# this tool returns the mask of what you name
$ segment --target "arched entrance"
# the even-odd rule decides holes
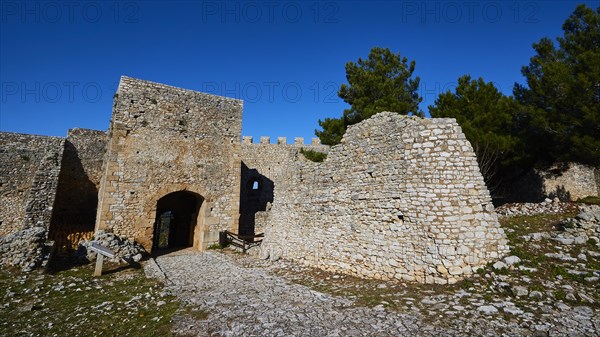
[[[169,249],[192,247],[194,242],[194,231],[197,224],[200,207],[204,199],[197,194],[187,191],[178,191],[166,195],[157,201],[152,252],[155,253]]]

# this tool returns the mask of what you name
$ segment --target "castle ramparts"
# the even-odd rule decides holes
[[[261,255],[275,259],[282,257],[319,268],[370,278],[393,279],[426,283],[452,283],[508,252],[505,236],[499,225],[470,144],[454,119],[425,119],[384,112],[349,128],[340,145],[329,147],[314,139],[308,145],[299,137],[290,145],[285,137],[277,137],[275,143],[263,135],[256,144],[251,137],[241,137],[242,101],[122,76],[114,102],[112,118],[108,132],[73,129],[66,139],[0,133],[3,166],[0,172],[0,196],[3,206],[0,212],[0,254],[2,263],[35,267],[41,260],[15,258],[18,248],[6,244],[16,236],[29,237],[36,245],[22,245],[31,257],[41,254],[44,241],[61,242],[61,248],[68,249],[70,243],[60,238],[101,229],[136,240],[152,253],[186,246],[202,250],[219,241],[220,233],[227,230],[250,236],[265,231]],[[308,160],[303,153],[306,148],[327,154],[326,160],[318,163]]]

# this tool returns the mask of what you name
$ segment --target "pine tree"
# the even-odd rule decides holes
[[[367,59],[359,58],[357,62],[348,62],[345,67],[348,84],[342,84],[337,95],[350,105],[349,109],[344,110],[342,117],[319,120],[319,124],[323,130],[315,130],[315,134],[320,138],[323,144],[334,145],[339,143],[348,126],[359,122],[370,117],[375,114],[384,111],[396,112],[405,115],[411,114],[422,116],[422,112],[418,106],[422,99],[418,93],[420,77],[412,78],[415,67],[415,61],[409,62],[407,58],[393,53],[387,48],[373,47]]]
[[[550,164],[559,161],[572,161],[596,165],[600,165],[600,7],[595,10],[580,4],[563,25],[563,37],[558,38],[558,49],[550,39],[545,38],[533,45],[536,55],[531,58],[529,65],[521,68],[527,82],[527,86],[515,84],[514,93],[517,100],[527,106],[526,122],[527,126],[526,139],[530,152],[536,154],[538,165]]]

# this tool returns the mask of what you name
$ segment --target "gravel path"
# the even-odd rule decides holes
[[[192,335],[231,336],[430,336],[444,336],[465,335],[463,332],[424,323],[423,317],[418,313],[402,314],[385,310],[382,306],[371,308],[355,306],[351,300],[320,293],[301,285],[291,283],[262,269],[242,267],[227,255],[212,252],[158,257],[156,262],[166,277],[166,289],[185,302],[209,312],[208,320],[199,325],[189,320],[176,324],[177,332]],[[490,325],[484,319],[474,324],[469,324],[468,329],[471,334],[495,336],[494,328],[490,326],[484,327],[479,325]]]
[[[144,270],[149,277],[163,277],[166,290],[188,304],[187,309],[174,316],[174,333],[178,335],[217,336],[542,336],[600,336],[599,258],[598,239],[600,232],[600,207],[588,206],[576,218],[529,217],[521,223],[505,220],[505,229],[512,237],[511,244],[522,257],[510,256],[487,267],[464,282],[453,287],[435,287],[428,285],[401,284],[355,278],[328,273],[281,260],[275,262],[259,260],[247,255],[211,251],[202,253],[191,250],[180,251],[145,261]],[[514,214],[539,214],[554,213],[553,208],[563,204],[547,202],[540,205],[515,205],[506,209]]]

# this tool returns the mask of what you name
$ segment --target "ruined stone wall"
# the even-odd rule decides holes
[[[31,226],[40,221],[48,226],[53,206],[64,143],[63,138],[18,134],[1,132],[0,138],[0,235],[7,235]]]
[[[506,184],[502,199],[498,200],[499,204],[519,202],[541,202],[548,198],[558,198],[562,201],[573,201],[590,196],[600,196],[600,169],[587,165],[576,163],[557,163],[546,169],[532,169],[530,170],[510,184]]]
[[[331,148],[327,159],[321,164],[298,159],[287,171],[289,182],[275,186],[273,205],[269,215],[261,252],[274,258],[281,256],[305,264],[332,271],[352,274],[362,277],[385,279],[398,279],[428,283],[454,283],[462,276],[472,274],[474,270],[508,252],[507,240],[497,221],[488,191],[484,184],[471,146],[454,119],[425,119],[401,116],[394,113],[381,113],[348,129],[341,144]]]
[[[76,128],[69,130],[66,141],[55,204],[49,234],[49,238],[55,242],[55,247],[60,251],[76,248],[79,240],[90,238],[93,233],[98,200],[98,190],[101,178],[103,161],[107,139],[107,132]]]
[[[78,160],[81,164],[81,168],[86,177],[97,187],[99,186],[102,174],[102,166],[106,149],[107,137],[106,131],[93,130],[89,129],[76,128],[68,130],[67,140],[75,149]]]
[[[272,144],[269,137],[261,137],[260,143],[253,143],[252,137],[244,137],[241,150],[242,165],[240,191],[240,234],[247,235],[262,233],[267,222],[270,208],[274,200],[274,189],[288,189],[296,167],[296,162],[306,160],[299,149],[308,149],[325,153],[329,152],[329,146],[321,145],[318,138],[312,140],[311,144],[304,144],[304,138],[295,138],[294,144],[287,144],[287,139],[279,136],[276,144]]]
[[[46,262],[50,250],[45,245],[54,204],[64,146],[63,138],[7,133],[0,133],[0,265],[8,265],[19,266],[26,270],[30,270]]]
[[[576,163],[566,163],[562,165],[555,165],[548,170],[536,173],[541,177],[545,196],[551,198],[558,197],[564,201],[572,201],[589,196],[600,196],[600,183],[598,179],[600,175],[600,170],[587,165]]]
[[[218,241],[218,230],[230,229],[237,230],[239,210],[241,110],[242,101],[177,88],[122,76],[115,99],[107,149],[107,158],[103,173],[99,197],[99,207],[96,220],[96,229],[105,229],[136,240],[149,250],[152,244],[157,202],[162,197],[173,192],[186,190],[201,196],[203,200],[194,235],[194,247],[205,248],[208,243]]]

